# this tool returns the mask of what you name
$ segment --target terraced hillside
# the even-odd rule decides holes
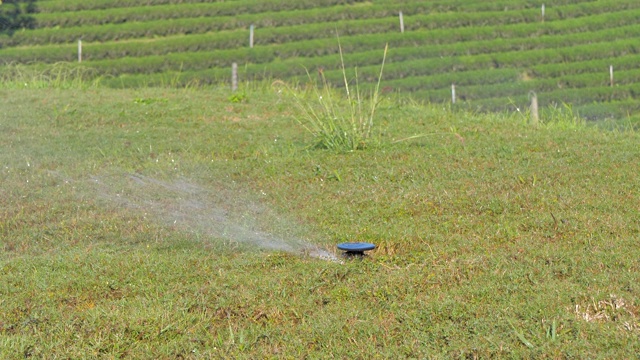
[[[238,62],[242,78],[248,80],[264,78],[307,81],[307,70],[314,78],[320,68],[329,80],[339,84],[341,75],[336,32],[339,36],[348,68],[358,68],[360,82],[374,81],[379,70],[384,44],[390,44],[383,84],[385,90],[411,94],[415,99],[436,102],[451,102],[451,85],[456,84],[457,105],[492,110],[527,106],[530,91],[536,91],[542,105],[568,102],[586,118],[623,117],[640,112],[640,24],[640,0],[559,0],[547,1],[503,0],[499,1],[465,0],[404,1],[394,0],[269,0],[265,1],[243,0],[221,1],[176,0],[41,0],[37,2],[36,28],[0,38],[0,62],[19,63],[38,69],[47,64],[78,61],[78,40],[83,39],[82,65],[90,68],[110,86],[171,85],[209,84],[229,81],[231,64]],[[250,25],[254,27],[254,47],[249,46]],[[400,31],[399,12],[403,14],[404,33]],[[612,68],[614,73],[613,85],[610,77]]]

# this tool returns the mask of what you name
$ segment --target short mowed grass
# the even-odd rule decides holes
[[[640,161],[639,134],[560,119],[534,127],[520,114],[475,114],[439,105],[422,105],[402,99],[382,98],[372,135],[377,141],[363,150],[344,152],[313,148],[314,140],[295,120],[295,100],[275,87],[246,88],[241,96],[233,96],[225,89],[111,89],[30,85],[0,87],[0,358],[385,358],[632,358],[640,355]],[[219,239],[176,228],[136,210],[108,203],[92,190],[91,177],[114,173],[137,174],[167,180],[182,178],[211,189],[226,185],[240,196],[272,209],[305,231],[306,240],[328,249],[343,241],[371,241],[379,246],[366,259],[332,262],[300,254],[254,249],[240,239]]]

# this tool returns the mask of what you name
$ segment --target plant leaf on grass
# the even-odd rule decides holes
[[[535,346],[528,340],[526,338],[522,333],[516,329],[514,325],[511,321],[507,319],[508,322],[514,332],[519,340],[526,346],[531,349],[533,349]]]

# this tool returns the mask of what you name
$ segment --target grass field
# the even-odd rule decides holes
[[[296,104],[290,93],[275,85],[247,87],[232,96],[225,88],[184,89],[158,88],[115,90],[85,84],[5,82],[0,89],[0,280],[0,358],[330,358],[632,358],[640,355],[640,251],[638,133],[623,127],[587,126],[568,111],[544,114],[541,126],[528,125],[526,114],[476,114],[437,105],[424,106],[401,98],[383,98],[379,105],[371,144],[363,150],[344,152],[312,148],[313,138],[296,121]],[[333,253],[337,242],[366,240],[379,246],[363,261],[333,261],[317,254],[315,247]]]

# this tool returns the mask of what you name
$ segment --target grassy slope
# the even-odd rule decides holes
[[[385,100],[379,112],[380,147],[344,154],[304,149],[310,138],[291,120],[291,98],[267,89],[246,91],[247,102],[233,103],[224,90],[177,90],[152,88],[138,90],[5,88],[0,89],[0,179],[0,358],[116,356],[166,358],[237,357],[241,358],[329,356],[349,358],[454,357],[594,357],[629,358],[640,353],[640,317],[638,192],[638,134],[607,131],[565,121],[532,129],[519,116],[481,115]],[[293,220],[311,242],[329,247],[342,240],[371,241],[380,246],[368,259],[341,264],[281,252],[251,251],[241,244],[183,231],[132,209],[105,204],[90,188],[92,176],[130,172],[165,180],[186,179],[214,191],[234,183],[236,196],[252,198]],[[433,135],[394,144],[390,141],[418,133]]]

